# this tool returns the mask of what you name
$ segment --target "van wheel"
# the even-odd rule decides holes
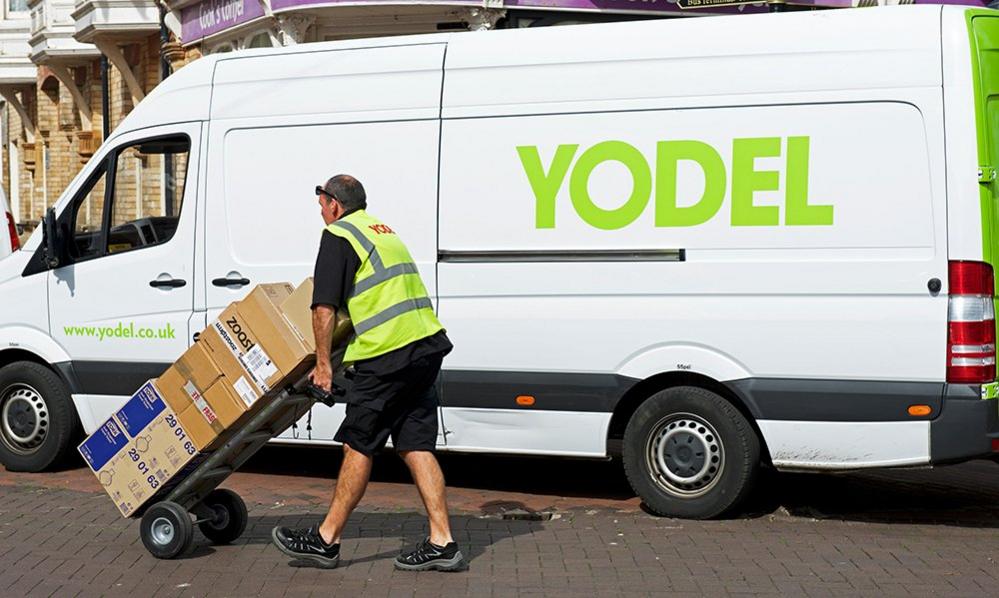
[[[0,462],[10,471],[39,472],[47,469],[69,455],[78,427],[69,393],[61,379],[51,370],[44,366],[33,362],[21,361],[0,368]]]
[[[695,519],[706,519],[719,516],[739,503],[750,491],[759,463],[759,440],[746,418],[730,403],[715,393],[696,387],[675,387],[657,393],[640,405],[626,427],[623,449],[623,461],[627,477],[633,489],[642,499],[648,508],[659,515]]]

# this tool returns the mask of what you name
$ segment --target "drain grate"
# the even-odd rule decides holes
[[[506,520],[535,521],[548,521],[560,518],[560,516],[553,507],[541,509],[533,509],[518,501],[494,501],[482,505],[482,518],[496,518]]]

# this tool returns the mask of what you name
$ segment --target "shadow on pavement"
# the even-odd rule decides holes
[[[943,466],[931,469],[899,469],[860,473],[838,474],[779,473],[772,471],[763,471],[756,490],[742,511],[742,516],[751,518],[780,513],[800,517],[866,522],[920,524],[999,528],[999,465],[990,461],[976,461],[959,465]]]
[[[729,516],[735,518],[755,518],[773,515],[868,522],[909,523],[999,528],[999,464],[991,461],[975,461],[963,464],[921,469],[895,469],[837,474],[831,473],[779,473],[772,470],[762,470],[756,489],[741,509]],[[635,496],[626,480],[619,461],[597,461],[556,458],[443,454],[440,458],[450,486],[483,490],[569,497],[626,501]],[[290,447],[267,447],[245,466],[244,470],[275,475],[296,475],[334,479],[340,463],[340,450]],[[409,483],[410,479],[405,466],[389,451],[376,459],[373,481]]]
[[[488,490],[587,498],[626,500],[635,496],[629,485],[619,462],[607,460],[589,460],[543,457],[520,457],[439,453],[438,457],[450,486]],[[287,475],[331,479],[335,478],[341,462],[341,450],[337,447],[307,447],[267,446],[242,467],[241,471],[273,475]],[[372,478],[373,482],[409,483],[411,479],[405,465],[392,451],[386,451],[376,457]]]

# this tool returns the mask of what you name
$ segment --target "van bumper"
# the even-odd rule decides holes
[[[930,457],[933,464],[952,463],[977,458],[994,456],[999,454],[993,451],[993,441],[999,441],[999,399],[982,400],[982,386],[949,384],[945,386],[941,412],[939,416],[930,422]]]

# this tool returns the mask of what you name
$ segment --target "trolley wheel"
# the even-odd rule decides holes
[[[214,544],[228,544],[239,538],[244,531],[248,521],[248,512],[244,501],[237,493],[228,489],[215,489],[204,498],[201,504],[214,515],[210,518],[199,523],[199,530]]]
[[[143,515],[140,525],[140,537],[147,550],[154,556],[161,559],[172,559],[187,551],[193,540],[193,522],[186,509],[176,503],[168,501],[162,501],[151,505]]]

